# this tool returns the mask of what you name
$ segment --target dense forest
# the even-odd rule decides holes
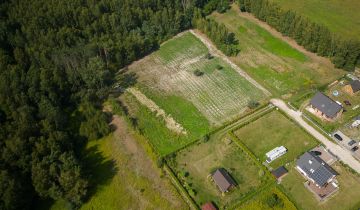
[[[350,71],[354,70],[355,66],[360,64],[360,40],[351,40],[345,39],[329,31],[329,29],[322,25],[310,21],[306,18],[301,16],[290,10],[282,10],[280,6],[267,0],[237,0],[241,11],[245,12],[249,12],[255,15],[259,19],[266,22],[273,27],[285,35],[291,37],[299,44],[303,46],[308,50],[322,56],[330,57],[332,61],[337,68],[341,68]]]
[[[0,3],[0,180],[0,209],[31,209],[39,199],[65,199],[75,208],[80,206],[88,197],[88,193],[93,184],[88,180],[91,176],[81,154],[87,141],[97,139],[111,132],[108,125],[109,116],[102,112],[102,104],[114,84],[113,77],[118,70],[157,49],[160,43],[180,32],[191,27],[195,18],[202,18],[214,10],[222,12],[229,8],[229,2],[224,0],[64,0],[5,0]],[[232,35],[228,35],[225,41],[235,41]],[[216,26],[223,33],[228,34],[224,27]],[[194,11],[198,13],[194,18]]]

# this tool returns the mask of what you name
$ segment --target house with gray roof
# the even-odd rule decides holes
[[[219,188],[222,193],[227,192],[230,188],[235,186],[236,184],[235,182],[228,173],[225,169],[221,168],[219,169],[217,169],[212,175],[212,177],[214,181]]]
[[[305,176],[319,188],[324,187],[329,183],[331,183],[338,174],[334,169],[325,162],[314,152],[307,152],[301,156],[297,161],[297,166],[296,166],[299,172]]]
[[[329,120],[333,120],[340,116],[343,110],[343,107],[335,101],[330,98],[324,94],[320,92],[317,92],[310,102],[310,106],[315,110],[315,114],[325,119]]]

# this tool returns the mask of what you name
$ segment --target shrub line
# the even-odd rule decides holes
[[[180,182],[171,169],[167,164],[166,161],[163,166],[164,171],[169,175],[171,181],[178,191],[182,196],[191,209],[196,210],[200,209],[199,208],[195,202],[190,196],[187,191],[181,184]]]

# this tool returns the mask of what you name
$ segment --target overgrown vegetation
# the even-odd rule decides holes
[[[208,19],[201,17],[201,13],[199,12],[194,14],[196,15],[195,16],[193,22],[194,27],[195,27],[207,35],[213,42],[225,55],[230,56],[236,56],[240,51],[238,48],[237,43],[238,45],[238,41],[235,37],[235,33],[229,32],[225,25],[217,23],[216,21],[209,19]]]
[[[238,0],[241,12],[250,12],[261,20],[266,22],[273,27],[285,35],[294,39],[308,50],[316,53],[322,56],[330,57],[335,66],[350,71],[354,70],[355,66],[360,63],[360,41],[347,39],[335,35],[325,26],[315,23],[304,17],[290,10],[284,10],[278,5],[268,0]]]

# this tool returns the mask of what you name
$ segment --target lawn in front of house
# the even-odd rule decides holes
[[[306,151],[316,146],[318,143],[315,139],[303,130],[294,122],[278,111],[273,111],[256,120],[242,127],[234,132],[237,137],[258,157],[261,162],[266,161],[266,153],[277,147],[282,146],[286,147],[288,151],[281,157],[271,162],[270,166],[274,168],[274,169],[284,164],[292,161]]]

